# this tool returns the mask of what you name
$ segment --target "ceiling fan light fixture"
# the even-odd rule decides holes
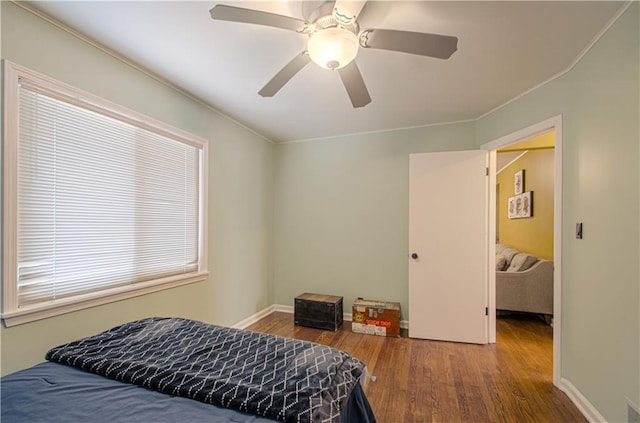
[[[308,44],[308,49],[309,55],[314,62],[323,68],[331,70],[339,69],[347,65],[356,57],[359,46],[358,37],[352,32],[343,28],[331,27],[314,33],[310,38]]]

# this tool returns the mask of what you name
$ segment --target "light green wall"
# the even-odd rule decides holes
[[[477,145],[561,113],[563,117],[563,135],[562,338],[562,377],[570,381],[597,409],[610,422],[627,422],[625,396],[640,405],[640,319],[639,315],[640,275],[637,262],[640,254],[639,198],[640,108],[639,5],[635,2],[616,23],[582,59],[572,71],[477,122]],[[575,222],[584,222],[584,240],[575,240]]]
[[[640,266],[640,224],[639,33],[640,9],[636,2],[571,72],[475,122],[396,131],[273,146],[217,114],[7,2],[2,2],[2,56],[208,139],[211,144],[209,202],[210,240],[209,262],[212,274],[208,281],[11,328],[0,328],[3,373],[40,361],[48,347],[107,328],[127,320],[150,315],[177,315],[225,324],[234,323],[273,303],[293,305],[293,297],[307,290],[343,294],[347,308],[358,295],[400,301],[407,316],[408,191],[408,153],[469,149],[556,115],[563,114],[563,262],[562,377],[570,381],[609,422],[626,422],[624,395],[640,405]],[[574,223],[584,221],[584,240],[573,239]]]
[[[401,302],[404,319],[407,315],[408,299],[408,177],[409,153],[470,149],[474,147],[474,127],[472,123],[461,124],[376,133],[281,145],[277,146],[275,172],[274,249],[274,303],[292,306],[295,295],[305,292],[327,293],[344,296],[345,311],[349,312],[353,300],[359,297]]]
[[[271,305],[271,245],[273,145],[215,112],[202,106],[185,96],[9,2],[1,2],[2,57],[202,137],[209,141],[209,267],[211,274],[207,281],[97,307],[10,328],[0,328],[2,374],[42,361],[48,348],[79,337],[89,335],[132,319],[157,315],[187,317],[220,324],[233,324]]]
[[[570,72],[475,122],[436,127],[351,136],[277,146],[275,172],[274,269],[273,302],[290,306],[298,293],[310,291],[343,295],[347,308],[358,295],[400,301],[406,316],[407,305],[408,191],[408,153],[470,149],[562,113],[563,117],[563,146],[562,357],[561,377],[571,382],[610,423],[626,421],[625,396],[640,405],[640,324],[639,219],[640,177],[639,36],[639,14],[636,2]],[[584,240],[574,240],[574,228],[577,221],[584,222]]]

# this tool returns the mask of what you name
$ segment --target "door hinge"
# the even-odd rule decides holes
[[[490,168],[486,167],[486,176],[489,176],[489,169]]]
[[[488,316],[489,314],[489,312],[488,307],[485,307],[485,315]]]

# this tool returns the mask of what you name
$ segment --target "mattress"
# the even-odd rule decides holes
[[[190,422],[263,422],[272,421],[374,423],[375,418],[358,380],[362,373],[364,364],[342,351],[318,344],[271,335],[209,325],[184,319],[149,318],[119,326],[103,333],[54,348],[46,356],[53,362],[43,363],[0,379],[1,421],[22,422]]]
[[[16,423],[56,422],[73,423],[87,422],[98,423],[185,422],[201,422],[274,423],[272,420],[182,397],[169,395],[142,387],[113,380],[75,368],[57,363],[46,362],[4,377],[0,381],[1,408],[0,421]]]

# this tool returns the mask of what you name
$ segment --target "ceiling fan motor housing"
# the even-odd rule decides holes
[[[435,34],[388,29],[366,29],[360,32],[357,19],[367,0],[337,0],[325,1],[318,7],[313,7],[310,2],[302,2],[310,8],[304,8],[305,20],[293,17],[280,15],[262,11],[219,4],[210,9],[212,19],[261,25],[293,31],[309,36],[308,49],[297,55],[268,82],[258,93],[264,97],[272,97],[292,78],[312,60],[324,69],[337,70],[354,108],[363,107],[370,103],[371,99],[355,59],[360,47],[394,51],[442,59],[448,59],[457,49],[457,37]]]
[[[332,70],[339,69],[347,65],[356,57],[359,45],[358,37],[352,32],[346,29],[338,27],[329,27],[331,28],[322,29],[312,34],[308,42],[308,49],[311,59],[321,67]]]

